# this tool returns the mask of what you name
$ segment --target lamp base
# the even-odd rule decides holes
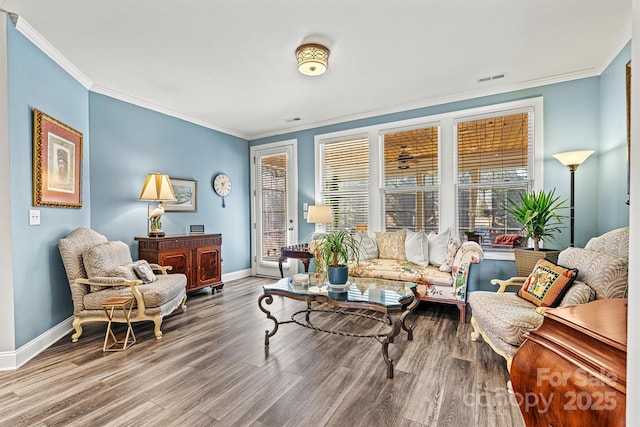
[[[165,235],[164,231],[158,230],[160,231],[151,231],[148,233],[148,237],[164,237]]]

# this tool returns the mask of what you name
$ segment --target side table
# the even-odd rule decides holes
[[[102,303],[102,306],[109,320],[108,323],[103,346],[103,352],[110,351],[121,351],[125,350],[136,342],[136,340],[130,320],[132,310],[134,301],[134,297],[113,297]],[[119,308],[121,309],[127,325],[127,330],[123,340],[118,340],[112,329],[113,318],[115,310]]]
[[[310,261],[314,256],[310,251],[307,243],[283,247],[281,247],[281,256],[279,257],[278,264],[279,269],[282,279],[283,273],[282,263],[288,258],[300,259],[304,266],[305,273],[309,272],[308,271]]]

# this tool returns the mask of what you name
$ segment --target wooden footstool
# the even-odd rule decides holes
[[[103,346],[103,352],[110,351],[121,351],[125,350],[136,342],[136,340],[130,320],[130,316],[132,311],[134,299],[133,297],[113,297],[102,303],[102,306],[109,320]],[[123,339],[119,341],[112,330],[112,326],[114,313],[117,308],[121,308],[127,325],[127,330]]]

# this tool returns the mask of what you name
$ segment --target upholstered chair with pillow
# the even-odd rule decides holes
[[[74,309],[74,313],[72,342],[77,342],[82,333],[82,325],[87,322],[107,322],[108,318],[101,304],[112,297],[133,296],[135,302],[131,318],[131,322],[154,321],[154,332],[157,339],[162,337],[161,326],[163,319],[179,307],[186,311],[186,276],[182,274],[167,274],[168,267],[163,267],[140,260],[133,263],[128,245],[119,241],[108,241],[106,237],[90,229],[78,228],[70,233],[67,237],[60,240],[59,248],[70,285]],[[115,311],[113,321],[122,323],[126,321],[122,314]]]
[[[543,313],[546,308],[567,306],[587,303],[595,299],[618,298],[627,298],[628,276],[628,250],[629,232],[628,228],[620,228],[591,239],[584,248],[569,247],[559,254],[558,265],[541,259],[528,277],[517,277],[506,280],[492,279],[491,283],[500,287],[497,292],[477,291],[470,294],[469,302],[472,312],[471,323],[474,329],[471,335],[473,341],[478,341],[481,335],[494,351],[504,357],[510,370],[512,358],[525,339],[528,332],[540,326],[544,318]],[[519,287],[517,292],[504,292],[509,285]]]

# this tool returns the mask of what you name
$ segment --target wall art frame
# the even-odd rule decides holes
[[[630,178],[631,156],[631,61],[628,61],[625,66],[626,84],[626,117],[627,131],[626,135],[627,139],[627,146],[626,144],[627,152],[627,197],[626,204],[629,205],[630,201]]]
[[[175,201],[168,201],[164,203],[165,211],[197,211],[197,181],[195,180],[169,177],[176,199]]]
[[[33,206],[42,206],[68,208],[82,208],[81,192],[83,145],[83,134],[37,109],[34,109],[33,118]]]

